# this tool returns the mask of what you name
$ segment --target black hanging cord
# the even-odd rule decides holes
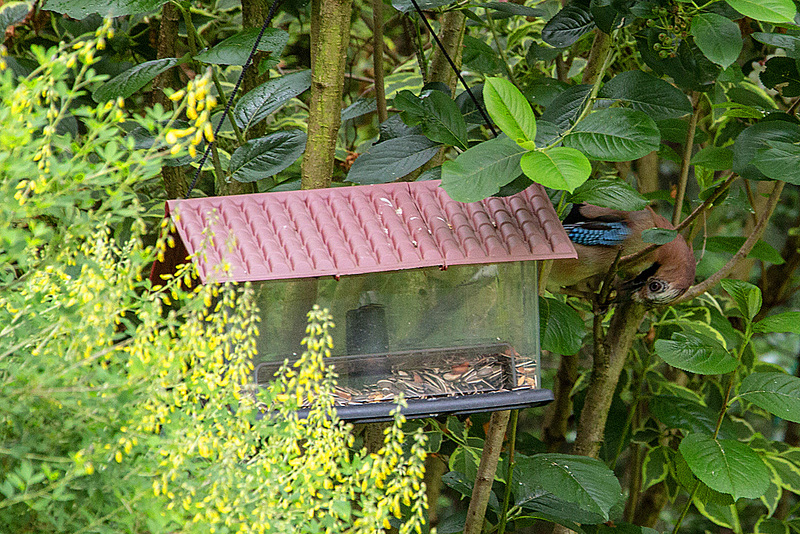
[[[257,51],[262,37],[283,0],[273,0],[270,9],[246,61],[242,68],[241,73],[230,95],[220,121],[214,131],[214,141],[209,142],[199,163],[192,180],[187,190],[186,197],[188,199],[198,180],[201,171],[211,151],[212,147],[223,124],[226,116],[228,116],[233,100],[241,85],[246,71],[252,64],[253,58]]]
[[[462,76],[459,70],[434,31],[427,19],[424,15],[416,0],[410,0],[419,16],[434,39],[439,48],[444,55],[453,71],[456,75],[479,111],[487,126],[491,131],[496,138],[498,133],[487,114],[471,90]]]

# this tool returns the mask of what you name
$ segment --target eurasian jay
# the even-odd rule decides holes
[[[621,247],[623,257],[637,252],[649,245],[641,239],[642,231],[655,227],[669,229],[674,229],[672,224],[649,208],[640,211],[626,212],[585,204],[576,204],[563,224],[578,253],[578,259],[556,260],[549,275],[547,288],[554,290],[583,283],[591,286],[606,274]],[[691,247],[679,233],[676,238],[630,265],[624,267],[631,278],[621,285],[621,297],[656,305],[666,304],[678,298],[692,285],[695,275],[695,260]]]

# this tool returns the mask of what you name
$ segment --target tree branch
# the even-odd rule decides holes
[[[725,266],[716,273],[704,281],[689,288],[689,290],[673,304],[690,300],[704,293],[713,287],[733,270],[740,261],[744,260],[761,237],[778,202],[786,182],[776,181],[764,211],[761,216],[752,233],[748,237],[734,256],[727,262]]]
[[[486,438],[468,510],[463,534],[480,534],[483,529],[484,519],[499,458],[505,433],[510,417],[510,411],[496,411],[492,413],[486,434]]]
[[[687,186],[689,170],[691,166],[691,160],[695,133],[700,111],[699,101],[701,97],[699,92],[693,92],[692,103],[693,112],[689,123],[679,178],[676,195],[676,199],[672,219],[672,224],[677,225],[680,220]]]

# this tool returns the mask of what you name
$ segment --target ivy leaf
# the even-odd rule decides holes
[[[773,332],[784,333],[793,333],[800,334],[800,312],[796,311],[791,311],[770,316],[763,319],[754,325],[754,331],[762,333],[769,333]]]
[[[738,309],[747,320],[751,321],[761,308],[762,302],[762,297],[761,290],[755,285],[740,280],[724,279],[721,283],[722,288],[732,297]]]
[[[687,96],[682,91],[666,81],[639,70],[621,72],[604,85],[599,93],[601,97],[628,102],[632,108],[647,113],[654,121],[682,117],[692,112],[691,104]]]
[[[231,156],[230,167],[232,178],[240,182],[251,182],[272,176],[287,168],[297,160],[304,152],[306,143],[306,134],[300,130],[278,132],[256,139],[248,141],[237,149]]]
[[[658,149],[660,141],[660,132],[654,121],[643,112],[629,109],[617,108],[609,108],[592,113],[575,125],[572,131],[564,137],[564,145],[579,150],[592,159],[608,161],[628,161],[640,158],[653,151]]]
[[[311,86],[311,70],[304,70],[271,79],[248,92],[239,100],[233,110],[234,120],[239,127],[246,131],[278,109],[291,99],[306,91]]]
[[[436,90],[429,91],[420,98],[409,91],[403,90],[394,97],[394,106],[402,110],[401,115],[404,122],[410,126],[420,125],[421,132],[434,142],[452,146],[456,146],[463,150],[467,150],[467,131],[466,124],[455,102],[443,92]]]
[[[777,416],[789,421],[800,423],[800,378],[783,373],[775,372],[754,372],[746,377],[741,384],[738,397],[742,398]]]
[[[745,498],[758,498],[766,492],[770,482],[770,475],[767,467],[758,455],[747,444],[734,440],[722,440],[699,434],[690,434],[681,441],[679,451],[696,477],[713,490],[732,495],[734,499]]]
[[[796,12],[795,6],[791,0],[726,0],[727,3],[737,11],[743,15],[760,21],[774,23],[792,23]]]
[[[248,28],[227,38],[210,49],[196,55],[195,59],[206,63],[224,65],[244,65],[248,58],[256,42],[260,30],[256,28]],[[286,31],[275,28],[267,28],[259,42],[258,51],[270,53],[269,61],[276,65],[279,58],[289,39],[289,35]]]
[[[544,151],[533,151],[525,153],[521,158],[520,165],[523,172],[533,181],[553,189],[564,190],[571,192],[589,178],[592,168],[588,159],[578,150],[565,147],[555,147]]]
[[[483,95],[485,104],[490,117],[507,136],[522,146],[529,149],[533,148],[537,132],[536,121],[532,108],[521,92],[510,82],[501,78],[487,78],[483,88]]]
[[[520,165],[520,158],[527,151],[505,135],[501,135],[472,147],[458,156],[455,160],[446,161],[442,166],[442,181],[441,185],[452,199],[461,202],[475,202],[493,195],[499,191],[501,187],[515,180],[522,172]]]
[[[622,180],[618,179],[601,179],[590,179],[577,188],[568,198],[569,203],[587,203],[608,208],[625,211],[636,211],[644,209],[650,202],[631,186]]]
[[[575,355],[581,347],[585,331],[585,326],[584,322],[575,310],[571,307],[557,299],[546,297],[539,297],[541,344],[542,349],[561,355]]]
[[[658,339],[655,343],[655,351],[663,360],[674,367],[687,371],[699,374],[723,374],[733,371],[739,365],[737,359],[730,355],[727,350],[718,340],[690,332],[677,332],[672,334],[671,340]]]
[[[730,19],[714,13],[701,13],[692,17],[690,32],[694,39],[696,44],[708,59],[725,68],[731,65],[738,57],[742,49],[743,43],[739,26]]]
[[[368,184],[385,183],[397,180],[415,170],[431,159],[438,151],[440,145],[421,135],[410,135],[403,137],[391,139],[374,145],[365,153],[360,155],[352,165],[346,179],[350,182],[360,184]]]
[[[578,3],[571,3],[560,10],[550,19],[542,30],[542,39],[548,44],[556,48],[567,48],[573,44],[584,35],[594,29],[595,25],[590,11],[588,7]]]
[[[135,66],[121,73],[98,87],[92,94],[92,98],[99,103],[103,103],[120,97],[124,99],[131,96],[160,74],[179,63],[180,60],[176,58],[165,58],[156,60],[145,62]]]

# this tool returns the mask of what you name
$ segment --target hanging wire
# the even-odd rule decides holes
[[[246,61],[242,68],[240,75],[230,95],[220,120],[213,133],[214,140],[208,143],[190,184],[187,190],[186,197],[188,199],[198,180],[201,171],[212,149],[214,143],[224,122],[225,117],[227,117],[233,102],[234,98],[240,87],[247,69],[252,65],[252,61],[258,49],[261,39],[283,0],[273,0],[269,11]]]
[[[421,9],[416,0],[411,1],[417,13],[434,39],[437,45],[449,64],[451,68],[470,97],[484,120],[487,126],[496,138],[498,133],[483,107],[473,93],[461,74],[459,70],[434,31]]]

